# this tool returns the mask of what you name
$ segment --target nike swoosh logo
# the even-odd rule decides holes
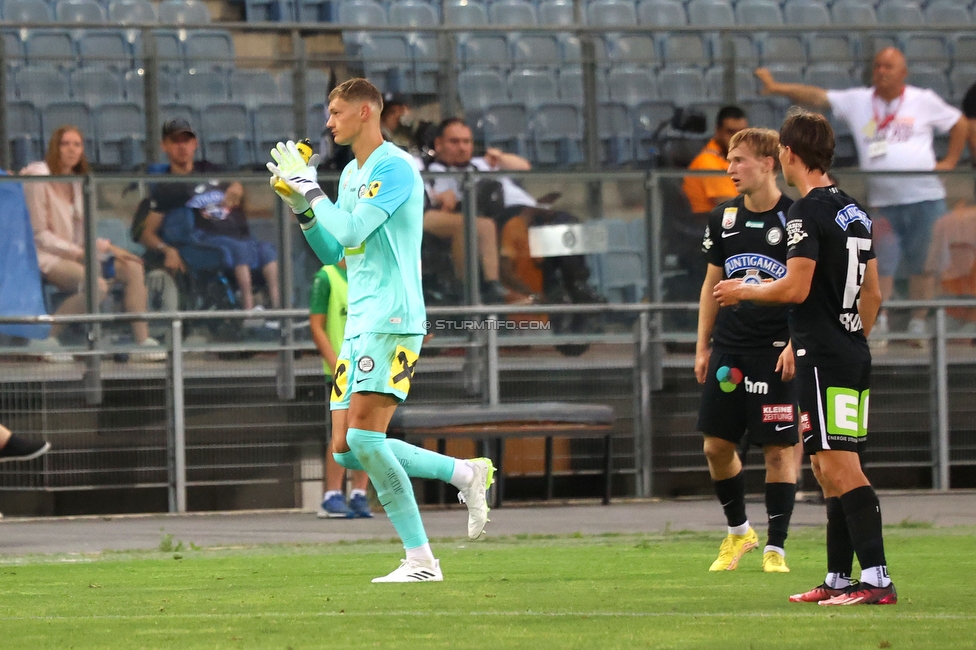
[[[803,438],[803,442],[805,442],[809,440],[814,436],[812,435],[808,436]]]
[[[727,502],[729,503],[725,503],[721,504],[721,507],[726,507],[732,503],[734,502],[734,500],[732,501]]]
[[[358,384],[366,380],[368,378],[360,378],[362,379],[357,379],[355,383]]]
[[[770,520],[773,519],[783,516],[784,513],[779,513],[781,514],[772,514],[768,517]]]
[[[723,232],[721,235],[722,238],[727,238],[735,235],[740,234],[740,231],[737,231],[733,232]]]
[[[777,432],[783,431],[787,429],[791,428],[795,425],[793,424],[789,424],[784,426],[782,425],[777,425],[774,427]]]

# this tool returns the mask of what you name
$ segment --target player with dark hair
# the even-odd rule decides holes
[[[745,300],[796,304],[790,316],[790,331],[795,352],[801,427],[805,452],[813,456],[813,471],[825,493],[827,509],[827,577],[819,587],[790,597],[790,602],[818,602],[823,605],[894,604],[898,598],[886,566],[879,500],[861,468],[858,452],[867,436],[871,355],[866,338],[875,322],[881,301],[877,264],[872,243],[872,221],[859,204],[832,184],[827,175],[833,159],[834,135],[825,117],[804,111],[791,111],[781,129],[779,157],[787,183],[797,188],[802,196],[791,207],[787,224],[787,273],[782,279],[759,285],[729,279],[716,285],[714,296],[721,306],[735,305]],[[854,553],[861,567],[860,582],[851,580]]]
[[[777,188],[778,134],[770,129],[747,128],[734,134],[729,141],[728,174],[740,195],[715,209],[710,216],[702,247],[709,263],[701,290],[695,365],[697,382],[704,385],[697,428],[704,433],[704,450],[717,496],[726,514],[728,533],[709,571],[735,570],[744,554],[758,546],[758,537],[746,517],[745,483],[737,447],[748,429],[750,442],[763,447],[766,467],[765,499],[768,518],[768,540],[763,555],[764,572],[788,573],[784,548],[796,493],[797,468],[793,448],[799,440],[793,383],[794,361],[789,341],[788,306],[746,303],[721,310],[712,293],[716,284],[729,277],[756,284],[780,279],[786,275],[786,214],[793,202]]]
[[[340,175],[337,205],[327,198],[317,181],[316,158],[304,160],[293,142],[279,143],[271,153],[277,164],[268,163],[273,188],[293,210],[307,240],[323,264],[334,264],[345,257],[348,268],[348,310],[344,336],[335,367],[331,402],[335,459],[346,469],[366,471],[389,518],[402,540],[407,555],[398,569],[372,582],[408,582],[443,581],[443,574],[431,550],[408,477],[441,479],[457,487],[469,510],[468,535],[476,540],[484,530],[488,512],[485,495],[495,472],[489,459],[459,460],[385,437],[396,406],[407,397],[426,330],[420,261],[424,192],[423,182],[409,155],[383,138],[379,120],[384,100],[374,85],[361,78],[343,82],[329,94],[329,127],[337,144],[350,146],[354,157]]]

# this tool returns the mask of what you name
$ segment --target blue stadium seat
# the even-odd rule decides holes
[[[211,17],[206,5],[198,0],[162,0],[158,6],[158,12],[159,22],[165,24],[186,24],[190,25],[205,24],[211,22]]]
[[[950,25],[956,28],[960,26],[968,25],[972,23],[972,15],[965,5],[945,0],[938,0],[928,4],[924,11],[926,22],[929,24],[944,25]]]
[[[7,135],[11,153],[12,170],[20,170],[30,162],[43,158],[44,145],[41,140],[41,124],[40,113],[34,104],[28,101],[12,101],[8,99],[6,103]]]
[[[655,157],[660,143],[653,140],[656,133],[661,123],[670,121],[675,107],[667,100],[658,100],[640,104],[633,111],[635,142],[635,152],[637,161],[649,161]]]
[[[481,2],[465,0],[447,0],[443,5],[444,24],[456,26],[478,26],[488,24],[488,17],[486,8]]]
[[[314,148],[318,149],[318,139],[319,133],[297,134],[292,103],[267,103],[258,105],[253,109],[254,131],[254,139],[259,157],[265,155],[279,142],[290,140],[295,140],[300,137],[308,137],[313,140]]]
[[[5,0],[3,7],[3,19],[9,23],[38,23],[53,22],[53,17],[50,6],[42,0]]]
[[[909,33],[902,36],[903,50],[910,68],[917,64],[923,64],[940,68],[944,71],[950,67],[950,58],[946,43],[943,37],[937,34],[927,33]]]
[[[830,25],[831,19],[826,4],[813,0],[787,0],[783,9],[786,24],[800,26],[813,26]]]
[[[331,0],[295,0],[294,8],[297,22],[329,22],[333,21],[337,13],[337,8]]]
[[[50,65],[29,65],[18,70],[16,83],[20,99],[32,102],[35,106],[42,107],[53,102],[64,100],[70,97],[70,84],[68,74]]]
[[[763,98],[755,98],[753,99],[743,99],[738,102],[740,106],[747,114],[750,125],[760,127],[772,128],[778,131],[782,123],[784,115],[784,111],[778,106],[776,102]]]
[[[704,27],[723,27],[736,25],[732,5],[725,0],[691,0],[687,5],[689,24],[693,26]]]
[[[600,261],[602,289],[611,302],[616,303],[636,302],[643,299],[647,286],[641,254],[635,251],[609,251],[600,255]]]
[[[947,102],[951,101],[953,95],[948,78],[943,68],[925,65],[913,65],[909,67],[907,83],[922,88],[932,89],[938,95]]]
[[[323,103],[309,105],[306,115],[305,136],[311,139],[313,143],[318,142],[324,135],[326,130],[325,107]]]
[[[762,48],[762,60],[764,65],[779,64],[790,64],[801,66],[807,62],[807,54],[806,47],[800,35],[777,34],[769,34],[763,39]]]
[[[810,62],[830,62],[849,65],[854,58],[854,44],[848,35],[835,32],[830,33],[815,33],[808,35],[807,44]]]
[[[467,69],[461,71],[458,77],[458,86],[461,103],[467,112],[478,115],[486,109],[491,104],[507,100],[507,83],[500,73],[494,70],[486,69]]]
[[[634,251],[638,249],[631,240],[631,234],[627,223],[624,219],[607,217],[601,220],[607,234],[607,242],[608,250],[619,251]]]
[[[877,17],[880,24],[898,25],[907,26],[915,26],[924,24],[925,20],[924,15],[920,7],[917,3],[904,0],[883,0],[877,8]]]
[[[185,71],[177,76],[176,83],[176,90],[179,100],[198,109],[210,104],[223,103],[229,101],[229,90],[226,76],[222,72],[212,71],[199,71],[195,72]]]
[[[534,114],[532,122],[532,138],[535,163],[542,165],[571,165],[582,161],[582,119],[579,107],[569,104],[557,104],[548,106]]]
[[[230,74],[229,87],[233,100],[244,103],[248,108],[253,110],[260,105],[279,103],[290,100],[290,97],[284,97],[281,93],[276,79],[272,73],[267,70],[233,70]]]
[[[144,71],[140,70],[130,70],[125,72],[123,76],[124,98],[129,102],[134,103],[142,107],[145,105],[145,94]],[[171,96],[166,101],[175,101],[175,89]],[[164,101],[161,94],[160,95],[160,102]]]
[[[74,101],[57,101],[50,103],[41,109],[42,138],[45,143],[49,141],[54,131],[61,126],[70,124],[78,127],[83,132],[85,149],[89,152],[97,152],[91,118],[91,111],[87,104]]]
[[[212,69],[233,68],[235,57],[233,43],[230,33],[225,31],[200,29],[189,31],[185,43],[186,66],[191,69]]]
[[[485,147],[497,147],[505,151],[518,154],[523,157],[529,158],[526,137],[528,131],[527,112],[524,105],[516,104],[496,104],[488,107],[482,115],[477,124],[478,130],[483,134]]]
[[[99,164],[124,169],[133,169],[145,162],[144,148],[145,142],[145,117],[140,107],[132,103],[109,103],[100,105],[94,113],[98,158]]]
[[[535,69],[515,69],[508,75],[508,84],[509,96],[513,102],[524,104],[529,111],[533,111],[545,104],[556,103],[560,100],[556,81],[549,72]]]
[[[806,69],[805,76],[805,83],[825,89],[836,90],[848,89],[857,85],[851,76],[849,68],[833,63],[816,63],[811,65]]]
[[[756,97],[757,93],[756,82],[752,68],[737,67],[735,71],[735,95],[737,100]],[[725,66],[715,66],[705,71],[705,78],[706,97],[712,100],[724,100]]]
[[[475,34],[468,34],[458,40],[459,59],[464,67],[479,66],[490,66],[505,70],[510,64],[511,54],[507,38],[504,34],[479,33]]]
[[[864,0],[838,0],[831,6],[831,11],[834,24],[854,27],[861,26],[876,25],[878,21],[873,4]]]
[[[511,45],[512,51],[512,61],[514,66],[523,68],[528,66],[550,68],[558,66],[563,58],[562,50],[556,37],[548,34],[521,34],[512,39]]]
[[[760,52],[764,42],[765,34],[761,33],[756,33],[752,35],[740,34],[735,34],[731,35],[733,48],[735,53],[735,61],[737,66],[745,66],[753,68],[757,67],[760,63]],[[724,65],[729,65],[729,62],[722,59],[723,52],[719,50],[715,52],[714,57],[716,64],[720,62]],[[712,46],[721,48],[721,43],[717,41],[713,41]]]
[[[409,72],[407,85],[414,93],[425,94],[434,94],[438,92],[440,86],[441,68],[441,58],[438,53],[438,39],[436,34],[428,33],[411,32],[406,34],[407,41],[412,57],[412,68]]]
[[[150,23],[158,21],[158,16],[154,4],[148,0],[111,0],[108,5],[108,18],[110,22],[125,25],[135,23]]]
[[[952,46],[954,54],[954,60],[957,65],[962,64],[971,64],[976,62],[976,34],[970,33],[959,33],[952,38]]]
[[[633,67],[616,67],[610,70],[607,81],[610,99],[631,109],[644,102],[659,99],[657,79],[650,70]]]
[[[426,2],[415,0],[401,0],[390,5],[388,12],[388,24],[417,28],[427,27],[440,23],[436,11],[432,5]]]
[[[489,22],[495,25],[503,25],[513,27],[533,26],[537,24],[537,17],[534,5],[525,0],[497,0],[489,6],[488,12]]]
[[[93,0],[58,0],[55,5],[55,18],[57,22],[74,23],[102,23],[106,21],[105,11],[101,4]]]
[[[121,70],[133,68],[132,50],[124,31],[118,30],[88,29],[80,32],[77,39],[77,47],[80,60],[82,66],[96,65],[101,66],[110,66]]]
[[[36,64],[57,65],[63,67],[74,67],[76,53],[70,34],[62,30],[35,29],[22,31],[22,37],[25,43],[26,59],[28,64]]]
[[[781,25],[784,23],[779,3],[772,0],[739,0],[735,7],[735,16],[737,24],[757,27]]]
[[[670,27],[682,27],[688,25],[688,18],[682,3],[675,0],[642,0],[637,6],[638,22],[643,26]]]
[[[949,79],[953,98],[953,103],[958,106],[969,88],[976,80],[976,63],[957,63],[952,69],[949,75]]]
[[[251,133],[252,129],[247,107],[239,103],[226,102],[207,106],[201,113],[201,137],[206,159],[218,165],[225,165],[232,168],[238,168],[255,163],[254,143]]]
[[[562,102],[572,104],[579,107],[583,105],[584,99],[582,72],[581,68],[576,66],[568,66],[560,69],[559,78],[560,97]],[[596,74],[596,98],[598,102],[609,101],[609,90],[607,80],[607,75]]]
[[[18,31],[1,31],[4,50],[4,60],[8,68],[16,68],[26,64],[26,60],[24,52],[24,47]],[[12,85],[8,84],[8,91]]]
[[[651,36],[640,34],[618,34],[606,37],[608,52],[609,64],[612,66],[619,62],[638,65],[656,66],[659,62],[658,47]]]
[[[675,67],[661,69],[658,77],[660,94],[661,98],[669,101],[678,106],[686,106],[704,101],[706,96],[703,74],[698,68],[686,67]]]
[[[117,102],[125,96],[125,89],[121,77],[117,71],[104,67],[89,67],[76,69],[71,76],[72,98],[92,106],[110,102]]]
[[[637,18],[636,9],[633,2],[622,0],[594,0],[587,7],[587,25],[595,27],[632,27],[637,25]]]
[[[310,103],[317,104],[326,104],[328,93],[331,91],[329,74],[320,69],[308,69],[306,72],[306,78],[305,83],[306,87],[307,99]],[[291,97],[292,91],[290,75],[286,73],[279,78],[279,83],[285,96]]]
[[[172,71],[181,71],[185,66],[185,57],[184,48],[185,32],[174,30],[162,29],[153,31],[159,64],[162,69]],[[137,56],[142,53],[137,52]]]
[[[555,26],[571,26],[575,24],[574,3],[570,0],[540,0],[538,7],[538,17],[540,25]]]
[[[707,45],[698,34],[679,34],[673,33],[665,36],[662,42],[662,52],[665,65],[669,66],[678,65],[706,65],[710,60]]]
[[[602,164],[611,166],[628,164],[634,161],[634,141],[633,124],[628,107],[621,103],[613,102],[600,103],[597,112],[597,127],[600,144],[600,160]]]
[[[364,76],[372,80],[381,92],[409,92],[407,81],[412,68],[412,53],[404,36],[399,34],[376,33],[360,40],[358,54],[363,62]]]

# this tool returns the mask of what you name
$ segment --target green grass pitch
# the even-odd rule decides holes
[[[707,570],[721,542],[721,533],[498,538],[483,542],[435,539],[433,546],[446,576],[443,583],[374,586],[369,579],[394,569],[403,552],[395,542],[215,549],[202,549],[162,536],[159,552],[0,558],[0,648],[40,650],[46,648],[269,648],[451,648],[561,650],[568,648],[810,648],[818,650],[872,648],[976,648],[976,558],[973,528],[924,528],[906,524],[886,528],[888,561],[901,598],[896,606],[833,608],[787,603],[788,595],[820,584],[825,570],[822,528],[793,531],[787,545],[791,574],[763,574],[759,548],[745,557],[737,571],[711,574]]]

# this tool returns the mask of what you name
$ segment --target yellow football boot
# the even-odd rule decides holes
[[[733,570],[737,568],[740,559],[748,552],[756,548],[759,542],[758,537],[753,529],[751,527],[745,535],[735,535],[729,534],[722,543],[718,557],[711,565],[709,571],[716,571]]]

